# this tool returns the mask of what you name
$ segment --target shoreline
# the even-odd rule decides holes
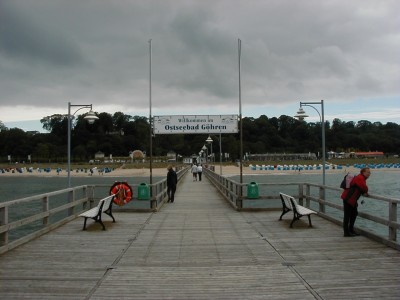
[[[70,173],[70,177],[126,177],[131,176],[146,177],[150,176],[150,168],[134,169],[123,169],[119,168],[107,173],[100,173],[97,168],[93,173],[93,176],[88,170],[87,172],[81,171],[78,172],[74,171]],[[243,167],[242,172],[243,175],[284,175],[307,174],[321,174],[323,170],[300,170],[302,171],[294,170],[251,170],[250,167]],[[16,171],[13,173],[11,172],[1,173],[0,177],[22,177],[20,178],[29,177],[67,177],[68,173],[64,170],[58,173],[57,170],[52,170],[48,172],[34,170],[31,172],[26,172],[20,173]],[[351,173],[358,174],[361,169],[352,166],[342,169],[327,169],[325,174],[345,174],[349,172]],[[240,175],[240,169],[236,166],[222,166],[222,175],[228,177]],[[152,168],[152,176],[166,176],[167,172],[167,168]],[[379,169],[372,169],[372,172],[400,172],[400,168],[381,168]],[[214,165],[216,174],[220,174],[220,165]]]

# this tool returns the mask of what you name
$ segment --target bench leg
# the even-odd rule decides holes
[[[93,218],[92,218],[96,223],[100,223],[103,229],[104,230],[105,230],[105,226],[101,219],[101,215],[99,215],[97,216]],[[89,217],[85,217],[84,225],[84,229],[82,230],[86,230],[86,226],[87,218]]]
[[[99,222],[102,226],[103,230],[107,230],[105,228],[104,222],[103,224],[101,217],[101,214],[100,214],[96,221],[97,222]]]
[[[294,223],[296,220],[300,220],[301,217],[305,215],[294,215],[293,219],[290,225],[291,229],[292,228]],[[307,215],[309,222],[309,227],[312,227],[311,216],[312,215]]]
[[[86,230],[86,227],[87,217],[84,218],[84,223],[83,230]]]
[[[294,228],[293,227],[294,222],[300,219],[301,215],[299,215],[294,212],[293,219],[290,225],[290,228]]]
[[[290,225],[290,228],[294,228],[293,227],[294,222],[298,219],[295,217],[294,217]]]
[[[112,209],[111,208],[106,211],[104,212],[111,217],[113,221],[113,223],[115,223],[115,219],[113,215],[112,214]]]
[[[279,219],[280,220],[282,220],[283,215],[284,215],[291,210],[288,210],[290,209],[285,208],[284,207],[281,215]]]
[[[102,226],[103,230],[107,230],[106,229],[104,224],[100,219],[99,222]]]
[[[311,215],[308,215],[309,225],[309,227],[312,227],[311,219]]]

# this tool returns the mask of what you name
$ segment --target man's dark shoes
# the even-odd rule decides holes
[[[353,231],[352,231],[349,233],[353,236],[359,236],[361,235]]]
[[[359,236],[359,234],[350,232],[351,233],[344,233],[344,237],[352,237]]]

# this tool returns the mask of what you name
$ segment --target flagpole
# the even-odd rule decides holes
[[[150,39],[149,42],[149,113],[150,133],[150,184],[152,184],[152,159],[153,161],[152,152],[153,152],[152,147],[153,124],[152,117],[152,39]]]
[[[243,170],[242,166],[243,152],[243,133],[242,114],[241,91],[241,41],[242,40],[238,39],[238,60],[239,80],[239,111],[240,131],[240,180],[240,184],[244,183],[243,182]],[[242,195],[242,189],[240,189],[240,195]]]

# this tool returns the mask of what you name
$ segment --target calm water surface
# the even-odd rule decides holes
[[[8,201],[59,190],[67,188],[67,177],[38,177],[34,176],[30,177],[2,177],[0,173],[0,202]],[[114,177],[89,176],[85,177],[71,177],[71,186],[85,185],[90,184],[107,184],[111,187],[115,181],[126,181],[131,184],[149,183],[149,177],[132,177],[128,178],[124,177]],[[153,176],[153,182],[157,182],[165,177],[157,177]]]
[[[18,199],[30,196],[50,192],[67,188],[67,177],[9,177],[0,175],[0,202]],[[394,171],[372,170],[372,174],[367,183],[370,193],[388,197],[400,198],[400,171]],[[247,175],[243,176],[244,183],[254,182],[261,183],[301,182],[307,182],[311,183],[322,184],[321,174],[308,174],[302,173],[298,174],[279,173],[271,175]],[[71,182],[72,186],[91,184],[109,184],[111,186],[116,181],[126,181],[131,184],[149,183],[149,177],[114,177],[88,176],[86,177],[72,177]],[[330,186],[339,187],[340,183],[344,176],[344,173],[326,174],[326,185]],[[157,182],[165,177],[153,177],[153,182]],[[239,181],[239,176],[232,176],[233,180]]]

